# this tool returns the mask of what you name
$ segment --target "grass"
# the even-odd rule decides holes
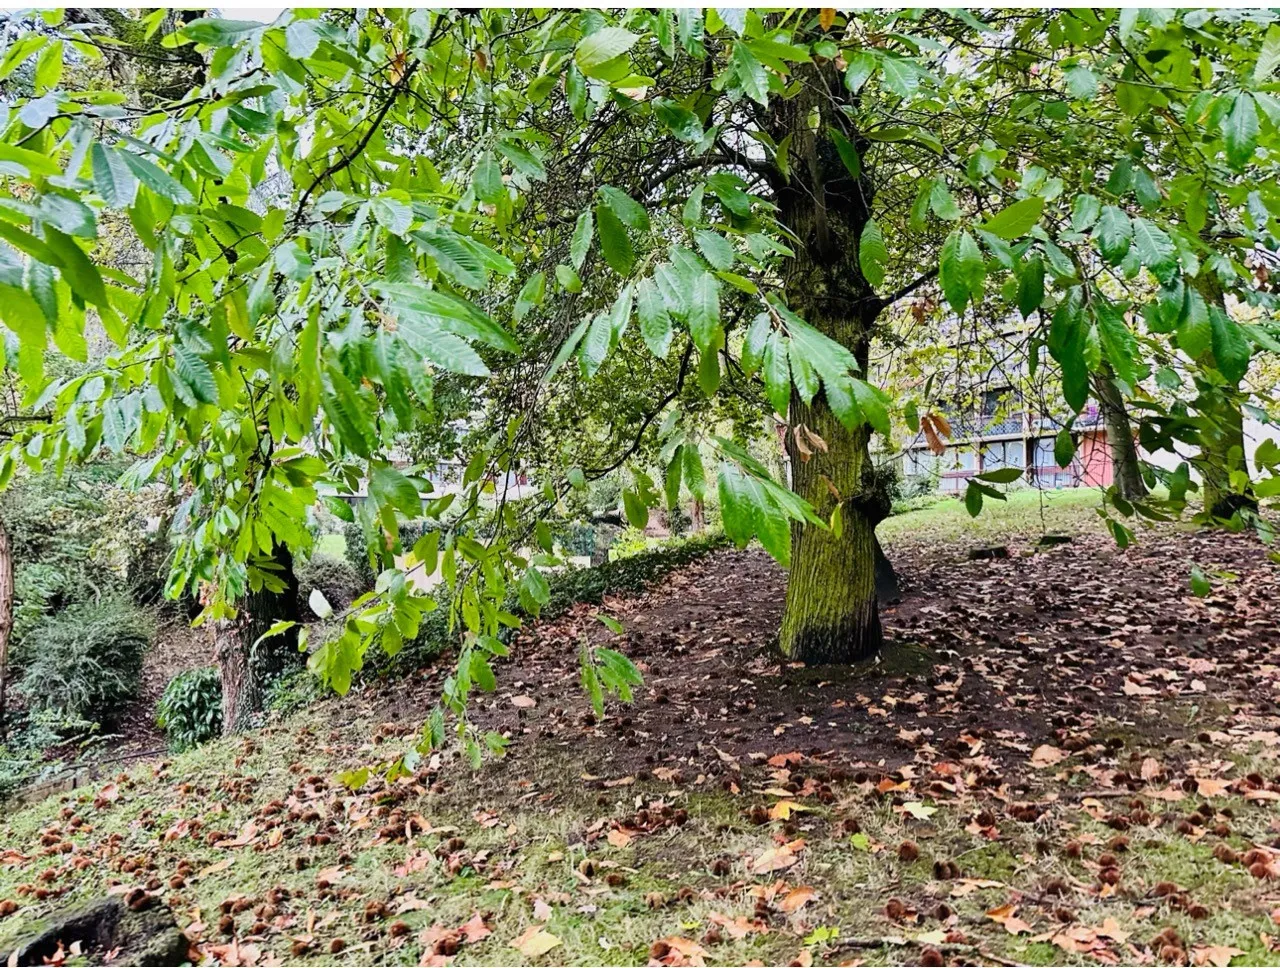
[[[1071,534],[1103,530],[1104,526],[1095,511],[1102,507],[1102,491],[1091,488],[1080,488],[1043,491],[1028,487],[1009,492],[1005,501],[986,500],[980,514],[975,518],[969,514],[961,497],[944,499],[928,507],[891,517],[879,525],[878,534],[887,545],[897,542],[931,543],[982,544],[1005,542],[1017,537],[1053,533]]]

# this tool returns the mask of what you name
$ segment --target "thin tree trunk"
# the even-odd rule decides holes
[[[839,504],[843,523],[840,534],[803,524],[793,524],[790,573],[779,639],[780,649],[790,658],[811,663],[845,663],[873,656],[883,643],[875,583],[875,526],[887,511],[869,454],[870,429],[866,424],[851,431],[839,421],[821,392],[808,404],[793,390],[787,419],[793,432],[788,436],[793,488],[827,519]],[[796,71],[806,91],[791,101],[774,101],[770,132],[778,142],[791,137],[790,178],[773,180],[781,222],[793,230],[800,244],[786,265],[784,284],[788,305],[819,331],[852,351],[865,375],[871,333],[881,304],[862,275],[857,256],[860,234],[869,220],[873,184],[868,176],[851,177],[827,131],[833,126],[848,127],[828,93],[843,90],[839,77],[829,65]],[[800,425],[826,443],[806,459],[795,445],[794,429]],[[821,114],[815,130],[810,117],[815,109]]]
[[[695,498],[690,502],[690,517],[691,521],[690,528],[691,532],[695,533],[699,533],[703,531],[705,527],[704,502]]]
[[[0,518],[0,738],[5,737],[7,730],[7,694],[6,687],[8,670],[7,663],[9,642],[13,625],[14,585],[14,569],[10,536],[4,521]]]
[[[286,633],[264,641],[254,648],[254,644],[275,622],[298,619],[298,585],[293,573],[292,555],[286,547],[277,546],[273,559],[281,568],[280,577],[285,583],[285,589],[277,594],[265,589],[249,593],[241,604],[236,619],[221,623],[216,632],[216,649],[222,684],[223,731],[228,735],[259,726],[265,709],[267,687],[273,678],[299,663],[295,634]]]
[[[1094,391],[1098,398],[1106,428],[1113,469],[1114,483],[1121,498],[1131,502],[1140,500],[1148,495],[1148,489],[1142,477],[1135,437],[1124,400],[1109,366],[1104,364],[1104,370],[1094,374],[1092,379]]]

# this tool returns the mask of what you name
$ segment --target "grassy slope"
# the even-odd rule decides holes
[[[494,934],[458,949],[454,963],[644,964],[652,953],[678,965],[679,956],[653,942],[674,936],[701,945],[708,964],[787,963],[799,956],[821,962],[918,963],[922,946],[938,942],[946,931],[977,949],[956,948],[952,956],[981,961],[983,953],[1027,963],[1091,963],[1093,958],[1037,938],[1052,930],[1051,907],[1071,909],[1086,930],[1113,918],[1114,931],[1142,945],[1161,928],[1245,951],[1235,964],[1280,963],[1258,938],[1270,926],[1263,886],[1241,868],[1213,860],[1213,839],[1193,842],[1168,825],[1133,831],[1133,850],[1123,855],[1125,892],[1103,901],[1090,893],[1111,829],[1081,808],[1081,789],[1062,789],[1056,806],[1033,824],[1000,817],[1000,840],[992,842],[965,829],[979,805],[942,803],[934,815],[918,820],[854,782],[835,783],[833,803],[810,798],[790,823],[753,824],[744,814],[751,806],[777,802],[760,775],[739,794],[647,781],[609,789],[584,789],[572,758],[534,760],[529,749],[474,776],[457,764],[441,772],[450,789],[431,795],[415,780],[388,791],[374,784],[355,795],[307,786],[307,776],[329,777],[377,757],[378,714],[351,697],[316,707],[253,737],[216,743],[159,765],[141,765],[114,784],[28,806],[6,818],[0,829],[0,899],[14,898],[20,910],[0,919],[0,949],[75,900],[147,883],[206,941],[205,953],[227,956],[219,909],[242,898],[252,902],[223,927],[242,939],[240,957],[276,955],[290,962],[416,964],[441,945],[431,927],[456,928],[481,911]],[[962,505],[938,507],[887,521],[891,540],[999,540],[1039,519],[1038,495],[1025,491],[981,521],[981,539],[971,535]],[[656,801],[689,816],[621,845],[605,839],[610,823]],[[1234,811],[1232,843],[1267,837],[1268,811],[1220,796],[1213,807]],[[1052,530],[1090,527],[1095,495],[1051,495]],[[752,877],[747,860],[795,837],[808,841],[791,869]],[[1031,930],[1015,936],[985,916],[986,910],[1020,899]],[[560,945],[530,958],[509,944],[540,921]],[[1160,881],[1173,881],[1204,907],[1202,920],[1149,892]],[[816,897],[791,915],[778,910],[789,889],[813,887]],[[954,859],[969,882],[934,879],[933,860]],[[882,912],[890,898],[902,898],[921,917],[893,921]],[[915,944],[842,949],[842,942],[917,938]],[[409,843],[388,838],[385,827],[417,822]],[[1098,942],[1123,964],[1136,956],[1113,938]],[[272,910],[254,911],[277,886],[291,893]],[[919,860],[900,861],[897,846],[908,839],[920,844]],[[1034,910],[1032,899],[1060,886],[1066,894]],[[1081,858],[1066,856],[1068,840],[1085,842]],[[1186,813],[1202,801],[1194,794],[1172,808]],[[41,903],[29,888],[66,892]],[[851,819],[865,836],[849,837]]]

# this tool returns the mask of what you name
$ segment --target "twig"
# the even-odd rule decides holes
[[[1005,959],[989,952],[977,945],[956,943],[930,944],[919,940],[896,936],[865,939],[841,939],[827,946],[830,950],[860,950],[910,946],[929,947],[933,948],[943,955],[971,955],[1000,965],[1018,968],[1022,963]]]

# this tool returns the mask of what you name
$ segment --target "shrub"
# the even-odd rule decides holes
[[[73,604],[35,626],[21,643],[28,662],[18,688],[33,709],[59,710],[66,715],[109,725],[125,703],[137,695],[143,658],[154,631],[148,615],[122,595],[105,595],[94,601]]]
[[[294,569],[298,582],[299,606],[305,616],[310,614],[308,602],[312,590],[319,589],[333,608],[339,611],[343,610],[357,597],[372,586],[372,581],[366,583],[359,570],[348,560],[316,552],[308,561]]]
[[[273,712],[285,717],[324,697],[325,689],[320,680],[306,668],[300,668],[274,678],[268,685],[267,706]]]
[[[164,730],[171,746],[176,751],[187,750],[219,736],[223,726],[221,680],[217,667],[200,667],[187,670],[174,676],[167,685],[156,707],[157,724]]]

